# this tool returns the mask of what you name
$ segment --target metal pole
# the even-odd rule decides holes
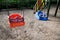
[[[48,0],[48,4],[47,15],[48,18],[49,14],[51,4],[51,0]]]
[[[59,5],[59,0],[57,0],[57,5],[56,10],[54,16],[56,17]]]

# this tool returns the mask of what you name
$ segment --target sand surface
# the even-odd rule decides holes
[[[25,16],[24,14],[25,22],[25,26],[21,27],[18,27],[10,29],[9,27],[8,20],[8,16],[6,11],[4,12],[0,12],[0,40],[60,40],[60,17],[59,19],[60,15],[59,17],[60,13],[59,15],[60,11],[59,9],[58,13],[57,17],[50,16],[52,15],[53,15],[55,9],[50,11],[50,15],[51,14],[49,17],[49,20],[47,21],[40,21],[36,19],[33,13],[33,10],[29,9],[25,9],[24,12]],[[9,11],[9,13],[14,13],[18,12],[21,13],[21,11],[19,10],[17,11]]]

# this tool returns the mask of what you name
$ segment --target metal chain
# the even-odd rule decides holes
[[[9,17],[9,9],[8,4],[8,0],[6,0],[6,6],[8,14]]]

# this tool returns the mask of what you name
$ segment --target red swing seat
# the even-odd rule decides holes
[[[13,28],[23,26],[25,25],[24,19],[20,14],[16,13],[12,14],[10,14],[8,19],[9,21],[10,28]]]

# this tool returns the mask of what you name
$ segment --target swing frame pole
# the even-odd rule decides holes
[[[49,13],[51,4],[51,0],[48,0],[48,4],[47,13],[47,19],[49,17]]]
[[[57,0],[57,5],[56,10],[54,15],[56,18],[58,10],[59,6],[59,0]]]

